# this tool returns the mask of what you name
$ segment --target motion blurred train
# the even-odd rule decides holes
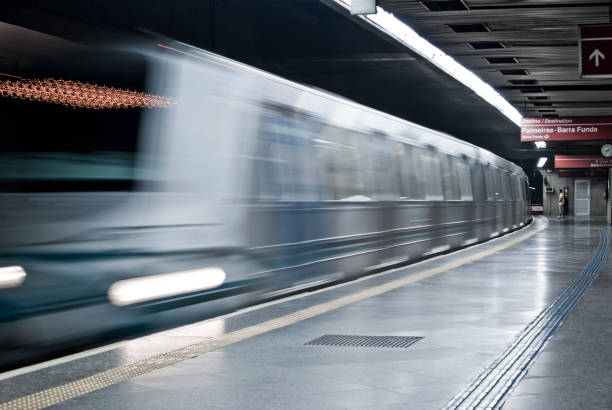
[[[2,23],[1,31],[12,30],[13,35],[34,38],[39,47],[11,52],[11,47],[2,48],[5,57],[17,61],[15,70],[0,76],[0,115],[3,126],[0,157],[0,340],[5,352],[28,345],[47,346],[85,338],[158,315],[191,307],[202,317],[293,292],[337,282],[481,242],[528,224],[527,179],[520,167],[476,146],[319,90],[303,86],[222,57],[179,43],[166,41],[147,46],[100,50]]]

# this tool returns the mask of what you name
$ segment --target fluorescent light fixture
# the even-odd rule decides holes
[[[536,145],[534,146],[539,149],[546,148],[546,142],[544,141],[537,141],[533,143]]]
[[[546,163],[548,158],[546,157],[541,157],[538,162],[537,166],[538,168],[542,168],[545,164]]]
[[[225,281],[226,275],[224,271],[217,267],[208,267],[206,268],[140,277],[117,281],[108,289],[108,297],[113,304],[119,306],[124,306],[147,301],[168,297],[219,287]]]
[[[431,62],[439,68],[471,89],[487,102],[496,108],[503,114],[517,125],[521,124],[522,115],[488,84],[483,81],[472,72],[458,63],[451,57],[427,41],[407,25],[399,20],[392,14],[377,6],[377,13],[359,17],[391,36],[395,39]],[[351,7],[351,0],[332,0],[349,11]]]
[[[0,267],[0,288],[8,288],[17,287],[21,285],[25,280],[26,274],[25,270],[20,266],[9,266],[5,267]]]

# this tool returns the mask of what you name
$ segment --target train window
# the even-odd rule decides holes
[[[398,150],[398,159],[400,171],[400,194],[402,199],[417,199],[422,200],[426,198],[424,175],[419,161],[419,157],[421,150],[407,145],[400,144]]]
[[[512,174],[509,174],[508,182],[509,184],[510,189],[511,200],[514,201],[518,200],[518,192],[516,182],[516,176]]]
[[[502,175],[502,171],[499,169],[495,168],[494,167],[493,172],[495,183],[496,200],[499,201],[503,201],[504,197],[503,193],[504,191],[503,186]]]
[[[520,185],[520,180],[518,176],[511,173],[510,178],[511,180],[512,200],[516,201],[520,201],[521,192]]]
[[[371,200],[370,194],[366,189],[365,179],[366,175],[363,164],[367,163],[365,156],[365,150],[359,148],[359,140],[362,135],[356,135],[348,130],[333,126],[327,125],[321,133],[319,138],[314,140],[318,158],[321,167],[322,193],[323,199],[344,200]]]
[[[493,168],[487,166],[484,170],[487,201],[496,201],[496,190],[495,185],[494,172]]]
[[[420,150],[421,152],[420,157],[423,164],[423,172],[425,176],[426,186],[426,200],[443,200],[442,178],[441,175],[440,161],[437,153],[427,150]]]
[[[459,177],[459,180],[461,192],[461,200],[468,201],[473,200],[472,185],[470,169],[469,165],[465,161],[461,160],[457,160],[457,173]]]
[[[370,190],[375,193],[375,198],[379,200],[393,200],[397,199],[397,188],[392,179],[393,153],[392,145],[390,145],[384,136],[378,135],[374,135],[365,147],[363,154],[369,153],[372,174],[374,183]]]
[[[524,199],[524,194],[522,180],[520,176],[515,176],[515,180],[516,186],[517,195],[516,200],[519,201],[523,201]]]
[[[174,99],[145,92],[146,62],[138,56],[120,53],[87,53],[66,51],[66,55],[57,65],[41,57],[40,62],[33,56],[21,62],[21,57],[8,52],[0,56],[22,70],[0,77],[0,121],[3,127],[0,145],[0,192],[124,191],[133,189],[135,182],[150,178],[146,169],[140,167],[138,139],[143,114],[153,117],[155,112],[174,107]]]
[[[502,176],[502,182],[503,198],[505,201],[514,200],[514,196],[512,195],[511,188],[512,184],[511,183],[511,176],[508,172],[504,171],[501,172]]]
[[[258,144],[255,159],[256,180],[255,185],[257,189],[256,197],[262,200],[281,200],[304,201],[317,200],[317,186],[315,177],[316,173],[312,166],[312,131],[308,128],[313,125],[299,118],[291,118],[288,113],[270,111],[263,116],[258,135]]]
[[[456,164],[456,159],[450,156],[446,155],[441,155],[442,162],[442,173],[444,188],[444,196],[446,200],[461,200],[461,195],[459,177]]]
[[[254,194],[257,199],[262,200],[278,200],[282,199],[282,189],[280,179],[279,181],[281,170],[280,163],[280,144],[276,142],[274,134],[269,134],[265,132],[258,134],[258,142],[255,159],[255,179],[254,186],[256,190]]]

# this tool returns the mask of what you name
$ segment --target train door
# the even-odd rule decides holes
[[[495,199],[496,203],[495,210],[495,221],[496,221],[494,233],[499,234],[501,233],[504,225],[506,211],[506,207],[504,201],[504,191],[502,177],[502,171],[497,168],[492,168],[492,172],[494,177],[495,183]]]
[[[484,229],[484,234],[483,238],[488,238],[491,233],[497,230],[498,203],[497,205],[498,190],[494,174],[495,169],[490,166],[486,166],[484,169],[486,192],[485,214],[487,222]]]
[[[576,217],[577,216],[590,216],[590,180],[575,180],[574,207]]]

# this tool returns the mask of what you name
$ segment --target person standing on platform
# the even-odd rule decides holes
[[[559,200],[558,199],[559,211],[559,216],[556,218],[558,219],[563,217],[564,215],[565,197],[563,189],[560,189]]]

